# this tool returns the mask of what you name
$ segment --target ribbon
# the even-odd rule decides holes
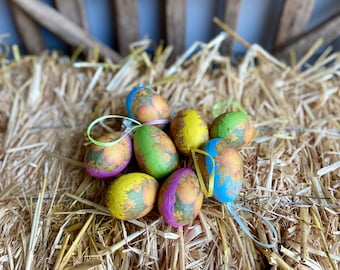
[[[138,121],[128,117],[117,115],[106,115],[101,117],[100,117],[91,122],[87,129],[87,135],[90,141],[96,145],[104,147],[112,146],[114,144],[119,142],[120,141],[126,136],[136,129],[142,126],[142,124]],[[128,125],[131,127],[127,127],[124,131],[124,135],[120,137],[119,138],[109,142],[102,142],[95,139],[91,136],[91,131],[94,126],[101,121],[102,121],[108,119],[123,119],[133,123],[134,125]]]
[[[249,237],[256,243],[261,246],[265,248],[273,248],[277,245],[278,239],[278,234],[274,226],[273,225],[267,218],[260,214],[255,212],[250,209],[230,203],[225,203],[226,206],[228,210],[234,219],[239,225],[245,234]],[[235,210],[236,209],[237,209],[251,213],[263,220],[263,221],[268,227],[272,232],[274,236],[274,239],[272,243],[268,244],[261,242],[255,235],[250,232],[247,226],[242,220]]]
[[[227,100],[225,101],[219,102],[213,105],[212,112],[212,113],[214,117],[218,116],[223,113],[227,110],[229,106],[232,106],[238,109],[245,114],[248,115],[246,111],[240,103],[231,100]]]
[[[132,118],[124,116],[118,115],[106,115],[98,118],[91,122],[87,129],[87,135],[90,141],[96,145],[104,147],[112,146],[113,144],[117,143],[123,139],[123,138],[131,133],[136,129],[144,125],[161,125],[169,123],[169,119],[159,119],[150,121],[143,124],[136,120]],[[109,142],[102,142],[95,139],[91,136],[91,131],[96,124],[107,119],[124,119],[123,123],[126,127],[124,131],[123,130],[124,135],[120,137],[119,138]]]
[[[197,176],[198,176],[199,183],[201,187],[203,193],[205,197],[210,197],[213,195],[214,185],[214,180],[215,174],[213,168],[209,176],[208,183],[208,190],[206,187],[203,177],[197,158],[197,153],[204,155],[210,159],[212,163],[212,168],[216,167],[215,166],[215,162],[213,157],[207,152],[203,150],[199,149],[191,149],[191,151]]]

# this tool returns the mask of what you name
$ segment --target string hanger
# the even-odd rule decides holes
[[[230,106],[238,110],[246,115],[248,115],[248,114],[242,105],[239,103],[230,99],[228,100],[222,101],[217,103],[213,105],[212,110],[212,115],[215,117],[219,116],[221,114],[226,113]]]
[[[261,246],[265,248],[275,248],[278,242],[278,235],[277,231],[274,226],[270,221],[269,219],[262,215],[248,208],[234,204],[235,203],[226,203],[224,204],[233,218],[239,225],[243,232],[251,239],[256,243]],[[235,210],[239,210],[251,213],[256,216],[260,218],[268,227],[273,234],[273,240],[272,242],[268,244],[261,241],[249,230],[247,225],[244,223],[239,215]]]
[[[87,129],[87,136],[88,138],[93,144],[104,147],[108,147],[113,145],[121,141],[124,137],[129,135],[130,134],[135,130],[138,128],[142,127],[144,125],[161,125],[166,124],[170,121],[167,119],[160,119],[151,121],[144,123],[143,124],[136,120],[132,118],[126,116],[118,115],[105,115],[96,119],[90,123]],[[116,139],[108,142],[105,142],[99,141],[92,137],[91,132],[94,126],[100,122],[107,119],[123,119],[123,124],[125,127],[124,132],[123,130],[123,135]]]

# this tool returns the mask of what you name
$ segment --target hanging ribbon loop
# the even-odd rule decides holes
[[[91,122],[87,129],[87,135],[90,141],[96,145],[104,147],[111,146],[116,143],[117,143],[123,139],[123,138],[131,133],[136,129],[142,126],[143,125],[161,125],[169,123],[169,119],[160,119],[154,120],[144,123],[143,124],[136,120],[132,118],[124,116],[118,115],[106,115],[98,118]],[[123,124],[126,128],[123,132],[123,136],[119,137],[119,138],[109,142],[102,142],[95,139],[91,136],[91,131],[95,125],[102,121],[108,119],[124,119]]]
[[[234,106],[232,107],[236,108],[245,114],[248,115],[246,111],[240,103],[230,100],[225,100],[227,101],[222,101],[217,103],[213,105],[212,112],[212,113],[214,117],[218,116],[223,113],[225,113],[229,106]]]
[[[273,248],[277,245],[278,239],[278,234],[274,226],[267,218],[260,214],[255,212],[250,209],[240,206],[235,205],[231,203],[227,203],[225,204],[228,210],[234,219],[239,225],[245,234],[249,237],[255,242],[259,245],[265,248]],[[238,209],[247,212],[251,213],[262,219],[264,223],[268,226],[268,228],[272,231],[274,239],[272,243],[268,244],[261,242],[255,235],[250,232],[247,226],[242,220],[235,210],[236,209]]]
[[[201,169],[199,165],[197,154],[201,154],[207,157],[211,160],[212,164],[212,168],[216,167],[215,166],[215,162],[213,158],[210,154],[203,150],[199,149],[191,149],[192,157],[193,159],[196,172],[202,191],[205,197],[210,197],[213,195],[214,187],[214,179],[215,175],[214,170],[210,173],[208,180],[208,190],[207,188],[204,181]]]
[[[96,145],[104,147],[111,146],[116,143],[117,143],[123,139],[124,137],[128,135],[136,129],[142,126],[142,124],[138,121],[134,119],[128,117],[117,115],[106,115],[101,117],[100,117],[91,122],[87,129],[87,135],[90,141]],[[122,119],[126,120],[131,123],[131,122],[135,125],[130,125],[123,131],[124,135],[115,140],[108,142],[102,142],[95,139],[91,136],[91,131],[94,126],[98,123],[107,119]]]

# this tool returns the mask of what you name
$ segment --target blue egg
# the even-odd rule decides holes
[[[145,123],[160,120],[168,120],[170,117],[170,113],[168,105],[164,99],[159,95],[150,89],[144,86],[139,86],[132,89],[127,96],[125,104],[126,110],[129,117],[138,121],[141,123]]]
[[[242,158],[238,151],[233,148],[229,146],[227,141],[223,139],[219,138],[215,138],[210,140],[202,146],[202,150],[206,151],[208,153],[213,157],[215,163],[215,167],[210,157],[206,156],[202,159],[200,159],[200,164],[201,170],[203,166],[203,175],[206,180],[208,177],[214,170],[214,187],[213,194],[214,198],[223,203],[232,202],[237,198],[242,187],[243,181],[243,165]]]

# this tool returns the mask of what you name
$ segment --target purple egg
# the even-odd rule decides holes
[[[124,138],[110,146],[100,146],[93,144],[91,144],[86,153],[84,161],[85,168],[90,175],[97,178],[109,178],[117,175],[125,169],[129,163],[131,159],[133,151],[132,150],[132,146],[131,137],[128,135],[124,137]],[[97,139],[98,141],[103,142],[108,142],[113,141],[119,138],[123,134],[119,132],[107,134]]]
[[[194,171],[189,168],[181,168],[172,173],[161,186],[158,198],[158,209],[166,223],[174,227],[178,227],[186,225],[193,221],[198,214],[202,206],[203,198],[203,194],[200,187],[198,179]]]

